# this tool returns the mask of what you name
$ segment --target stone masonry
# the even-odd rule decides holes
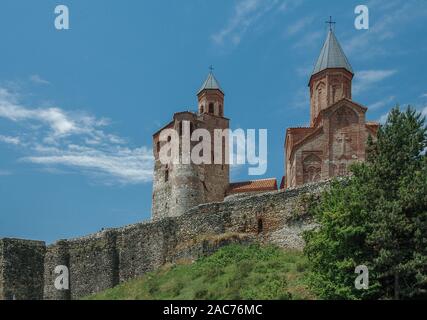
[[[194,260],[201,256],[210,254],[222,246],[231,243],[248,243],[254,241],[276,244],[284,248],[303,249],[302,232],[315,226],[307,212],[308,198],[317,196],[327,184],[319,183],[305,186],[301,188],[246,196],[226,201],[200,205],[188,210],[184,215],[107,230],[82,238],[59,241],[52,245],[46,247],[44,242],[9,239],[0,239],[0,299],[49,299],[60,300],[77,299],[110,288],[154,270],[166,263],[174,263],[183,259]],[[57,265],[66,265],[70,272],[70,290],[60,291],[55,289],[54,282],[58,275],[53,272]]]
[[[229,186],[229,166],[226,151],[226,143],[228,143],[228,136],[225,130],[229,128],[229,119],[224,117],[224,94],[212,72],[211,71],[197,94],[198,102],[198,112],[183,112],[175,113],[172,121],[153,135],[153,150],[155,162],[153,188],[152,215],[153,220],[158,220],[163,218],[181,215],[189,209],[197,205],[204,203],[223,201]],[[172,136],[169,136],[169,141],[161,141],[161,133],[168,129],[173,129],[180,139],[179,144],[180,155],[186,152],[183,141],[186,138],[190,140],[190,136],[198,129],[204,129],[209,132],[211,139],[211,152],[202,156],[210,159],[210,163],[194,164],[185,164],[181,156],[178,163],[161,163],[160,158],[160,150],[166,144],[173,145]],[[215,159],[214,136],[217,128],[226,134],[220,137],[223,146],[219,163]],[[189,154],[198,145],[198,141],[187,141],[189,145]]]
[[[367,108],[357,103],[352,100],[352,81],[354,72],[331,28],[309,81],[310,97],[310,127],[288,128],[286,132],[285,155],[286,187],[294,187],[313,182],[325,180],[335,177],[348,175],[350,165],[355,162],[365,161],[366,157],[365,150],[369,135],[375,140],[379,124],[374,122],[366,122],[366,116]]]

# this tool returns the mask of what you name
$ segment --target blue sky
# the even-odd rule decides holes
[[[426,35],[427,4],[424,0],[356,1],[318,1],[288,0],[156,1],[106,0],[42,1],[2,0],[0,6],[0,160],[0,237],[17,237],[52,241],[91,233],[107,227],[114,227],[149,219],[151,203],[151,135],[171,119],[174,112],[197,109],[196,92],[204,80],[211,64],[215,67],[215,74],[226,94],[225,113],[234,128],[268,128],[268,171],[264,177],[281,177],[284,171],[283,156],[284,134],[287,127],[307,125],[309,121],[308,80],[326,35],[325,21],[331,14],[337,22],[336,33],[356,73],[353,83],[353,99],[368,107],[368,120],[382,120],[392,106],[412,104],[427,115],[427,39]],[[59,4],[68,5],[70,12],[70,30],[59,31],[54,28],[54,7]],[[354,7],[364,3],[370,8],[370,30],[354,29]],[[239,170],[232,173],[233,180],[248,179],[246,170]]]

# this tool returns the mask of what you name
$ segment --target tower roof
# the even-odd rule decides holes
[[[214,72],[210,71],[207,78],[200,89],[197,94],[199,94],[204,90],[218,90],[222,92],[223,94],[223,91],[220,86],[219,83],[213,74],[213,73]]]
[[[332,29],[329,30],[327,37],[320,54],[314,69],[312,75],[329,68],[343,68],[352,73],[353,75],[353,70],[351,66]]]

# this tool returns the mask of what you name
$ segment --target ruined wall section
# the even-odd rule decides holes
[[[20,300],[24,299],[31,300],[38,300],[43,299],[43,284],[44,264],[45,242],[5,238],[0,240],[0,300]]]
[[[120,263],[120,282],[124,282],[134,278],[139,277],[162,266],[166,261],[168,256],[172,253],[177,244],[176,239],[176,225],[172,217],[151,223],[142,223],[125,227],[117,230],[120,235],[120,240],[117,245],[119,253]]]
[[[212,253],[222,246],[232,243],[250,243],[255,241],[265,243],[273,243],[288,249],[303,249],[302,232],[316,226],[307,213],[307,206],[311,197],[316,197],[328,183],[303,186],[298,189],[261,194],[214,203],[200,205],[189,210],[183,215],[151,222],[141,223],[115,229],[110,229],[82,238],[60,241],[46,248],[43,242],[6,239],[0,240],[0,299],[52,299],[59,300],[78,299],[113,287],[121,283],[141,276],[169,262],[176,262],[183,259],[192,260]],[[54,282],[59,275],[54,272],[57,265],[66,265],[70,272],[70,290],[60,291],[55,289]]]
[[[47,300],[71,300],[71,290],[57,290],[54,285],[55,279],[60,275],[55,273],[55,268],[58,266],[64,266],[69,267],[70,263],[69,246],[67,240],[58,240],[54,245],[47,247],[45,256],[44,265],[44,287],[43,298]]]

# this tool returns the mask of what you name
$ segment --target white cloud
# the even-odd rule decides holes
[[[239,0],[233,9],[233,13],[224,27],[220,30],[212,35],[211,38],[215,44],[220,46],[227,45],[237,46],[246,32],[253,26],[269,13],[276,12],[285,12],[297,6],[301,3],[301,0]]]
[[[107,134],[100,129],[110,124],[109,120],[104,118],[98,119],[92,116],[82,112],[68,112],[57,107],[41,108],[31,109],[20,105],[17,101],[17,97],[6,89],[0,87],[0,117],[8,119],[15,122],[27,122],[33,125],[38,125],[47,126],[49,131],[45,138],[45,143],[56,143],[61,139],[65,138],[71,135],[87,135],[92,142],[104,140],[108,140],[113,143],[124,143],[124,140],[112,134]]]
[[[34,74],[29,77],[29,80],[34,83],[40,85],[49,85],[50,83],[50,82],[42,78],[40,75]]]
[[[397,70],[364,70],[366,71],[361,71],[356,74],[355,82],[353,85],[353,94],[357,94],[367,89],[372,89],[372,85],[382,81],[396,74]]]
[[[422,98],[427,98],[427,93],[425,93],[420,96]]]
[[[422,116],[427,117],[427,106],[421,108],[418,106],[416,106],[417,111],[421,113]],[[379,119],[378,122],[382,124],[384,124],[388,118],[389,112],[386,112],[388,113],[382,115]],[[404,104],[404,106],[407,106],[407,104]],[[405,108],[406,110],[406,107]]]
[[[397,33],[404,32],[404,26],[410,25],[416,21],[423,23],[427,15],[427,8],[422,1],[408,1],[396,0],[382,1],[374,0],[367,3],[367,5],[370,9],[371,16],[375,11],[375,19],[370,19],[370,28],[365,32],[359,32],[353,37],[346,41],[343,46],[346,53],[354,56],[363,57],[372,57],[378,54],[390,54],[396,50],[389,50],[386,46],[388,40],[394,39]]]
[[[15,137],[9,136],[0,135],[0,142],[6,143],[8,144],[19,145],[21,142],[19,137]]]
[[[313,22],[314,18],[314,16],[306,16],[296,21],[292,24],[286,29],[286,33],[288,36],[292,36],[298,33]]]
[[[376,102],[368,106],[369,109],[373,110],[381,108],[388,105],[389,106],[395,100],[395,96],[391,96]]]
[[[83,112],[69,112],[57,107],[45,108],[29,108],[19,103],[19,97],[6,89],[0,87],[0,118],[4,118],[20,125],[23,132],[21,137],[15,137],[0,135],[0,141],[21,146],[26,155],[20,160],[45,166],[53,170],[58,166],[66,167],[78,170],[92,177],[101,178],[108,183],[131,184],[149,182],[152,178],[153,159],[151,150],[146,147],[128,148],[126,139],[106,131],[111,122],[107,119],[94,117]]]
[[[310,106],[310,97],[309,90],[306,88],[299,88],[294,95],[294,97],[291,105],[294,107],[299,109],[302,108],[306,109],[307,108]]]
[[[221,30],[212,36],[212,40],[219,45],[223,45],[226,40],[230,40],[235,45],[239,43],[242,35],[252,23],[256,20],[259,15],[257,12],[262,4],[262,0],[242,0],[237,3],[234,9],[234,14],[229,20],[228,24]]]
[[[99,176],[107,181],[115,180],[117,182],[125,184],[140,183],[152,181],[153,167],[152,151],[144,147],[135,149],[121,148],[113,148],[111,150],[106,151],[76,146],[63,149],[50,150],[44,155],[33,156],[22,158],[23,161],[50,166],[55,166],[60,165],[73,168],[81,169],[92,175]]]

